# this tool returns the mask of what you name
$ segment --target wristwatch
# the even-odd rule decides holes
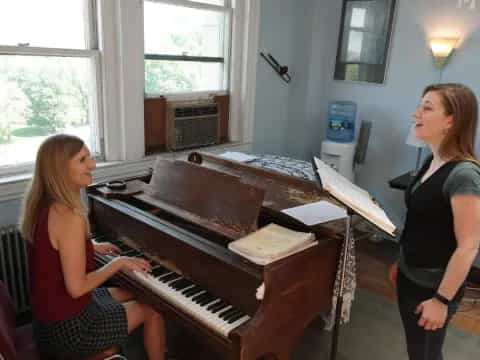
[[[433,299],[434,298],[444,304],[448,306],[450,304],[450,300],[449,300],[445,297],[439,293],[437,292],[433,295]]]

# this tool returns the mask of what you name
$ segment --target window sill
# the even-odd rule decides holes
[[[174,160],[175,159],[185,159],[188,154],[193,151],[201,151],[215,153],[220,153],[227,149],[229,150],[246,151],[250,151],[250,143],[230,142],[230,143],[175,152],[166,152],[147,156],[141,160],[129,161],[123,161],[103,162],[98,164],[93,174],[94,182],[101,182],[115,178],[123,178],[135,176],[140,176],[148,173],[148,169],[153,166],[156,159],[158,158]],[[9,200],[18,199],[22,197],[32,176],[31,172],[12,176],[7,176],[0,179],[0,202]]]

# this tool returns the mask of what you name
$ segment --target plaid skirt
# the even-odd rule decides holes
[[[33,328],[36,340],[41,352],[47,356],[57,359],[71,358],[81,358],[89,356],[107,349],[114,345],[121,346],[127,338],[128,334],[128,325],[126,311],[122,304],[114,300],[106,288],[97,288],[92,293],[91,301],[84,310],[74,317],[61,321],[45,324],[34,321]]]

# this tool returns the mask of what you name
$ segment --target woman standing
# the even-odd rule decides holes
[[[92,172],[96,165],[82,139],[68,135],[54,135],[43,142],[38,151],[32,182],[25,198],[21,219],[21,232],[28,242],[32,305],[35,335],[41,352],[50,358],[86,357],[122,343],[130,332],[144,323],[144,344],[149,359],[164,360],[164,325],[162,317],[148,306],[135,301],[130,293],[118,288],[96,288],[119,271],[150,271],[149,264],[145,260],[127,257],[118,257],[98,270],[94,266],[94,251],[104,253],[119,251],[113,244],[93,244],[89,237],[89,224],[86,212],[81,200],[81,189],[92,183]]]
[[[478,106],[476,98],[469,88],[459,84],[439,84],[429,86],[424,90],[421,102],[413,115],[415,136],[429,145],[432,153],[406,191],[407,216],[401,239],[401,249],[398,262],[393,265],[390,272],[391,281],[396,282],[399,308],[404,327],[410,360],[442,360],[442,348],[449,320],[455,312],[463,295],[465,279],[478,252],[480,240],[480,166],[474,154],[475,135],[477,126]]]

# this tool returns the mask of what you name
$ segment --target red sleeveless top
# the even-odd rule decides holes
[[[47,323],[64,320],[72,317],[80,313],[90,302],[91,292],[84,295],[76,299],[71,297],[67,291],[63,274],[59,252],[51,244],[48,232],[48,218],[49,208],[40,211],[39,220],[36,226],[35,237],[33,244],[29,242],[28,247],[32,310],[34,319],[43,323]],[[85,242],[86,250],[86,269],[87,273],[95,270],[93,243],[87,238]]]

